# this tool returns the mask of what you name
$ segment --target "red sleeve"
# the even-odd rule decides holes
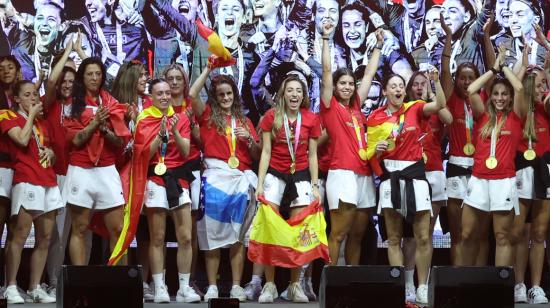
[[[271,110],[268,110],[262,119],[259,126],[262,132],[268,132],[272,130],[274,121],[274,109],[269,109]]]
[[[17,118],[13,118],[13,119],[4,120],[0,121],[0,129],[3,135],[4,134],[8,134],[8,131],[15,127],[18,127],[19,125],[17,122]]]
[[[312,129],[311,129],[309,138],[318,138],[321,136],[321,132],[320,117],[317,115],[313,114],[313,124]],[[365,126],[366,124],[366,119],[363,115],[363,117],[365,120]]]
[[[205,108],[203,112],[197,119],[199,121],[199,125],[202,126],[206,125],[208,123],[206,123],[210,117],[211,113],[211,108],[209,105],[205,105]]]

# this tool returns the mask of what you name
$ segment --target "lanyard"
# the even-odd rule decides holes
[[[159,160],[159,164],[163,164],[164,163],[167,150],[167,142],[162,142],[161,147]]]
[[[41,149],[44,143],[44,137],[41,131],[40,124],[39,126],[38,122],[34,121],[33,124],[32,130],[33,132],[33,136],[37,145],[38,149]],[[28,120],[28,116],[24,113],[20,111],[17,112],[21,115],[21,116],[27,120]]]
[[[399,121],[395,123],[392,129],[392,138],[395,140],[402,130],[403,129],[405,116],[404,112],[402,113],[401,113],[399,117]]]
[[[284,114],[284,118],[285,136],[287,143],[292,162],[293,163],[295,163],[296,159],[296,154],[299,142],[300,135],[301,129],[301,112],[298,112],[297,116],[296,125],[294,136],[294,144],[292,144],[290,138],[291,138],[291,134],[289,125],[289,121],[287,116],[285,112]]]
[[[227,141],[229,148],[231,157],[235,157],[236,145],[236,137],[234,132],[236,127],[236,121],[234,116],[231,116],[231,126],[226,126],[226,131],[225,129]]]
[[[120,63],[122,63],[127,55],[123,52],[122,41],[123,37],[122,36],[122,31],[120,23],[116,20],[116,35],[117,53],[115,57],[119,60]],[[103,31],[100,26],[99,23],[96,23],[96,29],[98,36],[100,42],[102,46],[102,49],[107,53],[113,54],[112,53]],[[102,58],[106,58],[105,56]],[[105,59],[102,60],[105,61]]]
[[[501,121],[497,121],[494,128],[493,128],[491,133],[490,148],[490,157],[496,157],[496,146],[499,136],[497,136],[496,129],[498,126],[502,126],[501,127],[505,124],[500,125],[500,122],[505,122],[506,120],[506,116],[504,116],[504,117]]]
[[[358,123],[357,119],[353,113],[353,112],[350,107],[349,109],[350,115],[352,119],[353,124],[356,136],[356,137],[358,141],[359,151],[364,150],[364,146],[362,141],[359,123]]]
[[[468,102],[464,102],[465,122],[465,126],[466,140],[467,144],[471,144],[472,143],[471,139],[473,128],[473,118],[472,111],[470,107],[467,103]]]

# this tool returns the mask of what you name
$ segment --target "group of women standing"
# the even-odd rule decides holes
[[[544,243],[550,217],[548,161],[549,98],[544,99],[545,70],[527,69],[527,60],[519,63],[515,72],[504,66],[504,51],[499,51],[493,66],[481,77],[472,63],[459,65],[454,83],[449,72],[450,45],[444,48],[441,79],[437,69],[415,73],[408,83],[401,75],[387,75],[381,86],[387,102],[367,118],[360,112],[378,67],[384,35],[376,31],[377,42],[360,83],[349,69],[341,68],[332,73],[329,40],[335,26],[327,23],[323,26],[321,101],[320,115],[309,112],[308,89],[301,79],[292,75],[282,81],[272,109],[263,116],[257,130],[243,112],[239,90],[231,77],[214,74],[211,61],[191,87],[181,65],[169,66],[160,77],[149,82],[146,67],[135,60],[122,65],[110,94],[103,89],[107,71],[99,58],[88,58],[75,70],[68,61],[68,55],[75,47],[71,43],[57,61],[46,85],[47,95],[41,100],[33,83],[17,80],[18,64],[12,57],[0,58],[2,89],[0,124],[1,223],[10,221],[6,257],[8,303],[24,303],[15,281],[23,247],[33,222],[37,241],[31,259],[31,281],[28,293],[34,302],[55,302],[55,295],[41,287],[40,282],[48,254],[65,249],[67,240],[71,264],[86,265],[89,253],[88,227],[93,216],[99,212],[112,251],[123,228],[123,207],[129,199],[121,179],[129,160],[134,160],[130,174],[146,179],[142,186],[131,186],[129,194],[141,198],[148,229],[138,240],[144,265],[144,281],[151,274],[155,291],[147,298],[159,303],[171,301],[164,281],[166,216],[171,216],[178,245],[177,263],[180,286],[175,299],[179,302],[199,302],[202,298],[192,286],[190,277],[197,252],[195,237],[205,254],[208,286],[204,301],[219,296],[216,284],[221,248],[229,248],[233,283],[229,296],[242,300],[274,301],[278,297],[273,266],[255,266],[253,279],[245,290],[241,285],[248,225],[245,219],[260,195],[276,209],[289,205],[291,218],[314,200],[327,200],[331,223],[329,242],[330,265],[336,265],[345,241],[345,264],[357,265],[360,261],[361,241],[373,209],[384,218],[390,265],[401,266],[412,261],[418,272],[418,288],[411,287],[412,276],[408,276],[407,290],[420,305],[428,302],[427,284],[432,255],[432,234],[437,214],[447,199],[447,211],[452,240],[451,262],[456,265],[486,264],[486,238],[491,220],[496,241],[496,266],[516,266],[518,296],[526,292],[521,270],[525,271],[525,220],[529,211],[532,223],[530,260],[532,283],[529,302],[548,302],[539,284],[544,258]],[[311,283],[304,283],[302,269],[291,269],[291,281],[285,296],[294,302],[308,302],[312,297]],[[444,169],[440,143],[447,129],[450,157]],[[402,238],[415,238],[415,253],[403,255]],[[211,76],[206,103],[200,93]],[[258,289],[263,271],[267,283]],[[69,213],[57,224],[62,209]],[[256,161],[259,165],[257,175],[253,172]],[[56,277],[59,267],[48,275]]]

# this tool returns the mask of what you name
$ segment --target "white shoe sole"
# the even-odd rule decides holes
[[[200,296],[198,299],[189,299],[186,297],[181,296],[177,295],[176,298],[176,302],[185,303],[197,303],[201,302]]]

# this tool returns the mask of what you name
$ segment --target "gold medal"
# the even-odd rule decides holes
[[[425,152],[423,152],[422,155],[425,165],[426,164],[428,160],[428,158]]]
[[[530,161],[536,158],[536,152],[532,149],[527,149],[523,154],[524,158],[529,161]]]
[[[294,163],[293,161],[290,165],[290,173],[293,174],[295,173],[296,169],[295,161]]]
[[[364,149],[363,148],[359,149],[359,152],[358,152],[361,159],[362,160],[366,161],[367,159],[367,151]]]
[[[391,139],[388,139],[387,142],[388,142],[387,151],[393,151],[395,148],[396,147],[395,140]]]
[[[238,158],[234,156],[230,156],[230,158],[228,160],[228,164],[230,168],[234,169],[238,167],[239,165],[239,160]]]
[[[465,154],[469,156],[473,155],[475,151],[475,148],[473,144],[471,143],[466,143],[463,148],[464,155]]]
[[[496,157],[490,156],[492,157],[487,158],[485,164],[486,162],[486,167],[489,169],[494,169],[496,168],[498,164],[498,159],[497,161]]]
[[[154,169],[154,173],[159,176],[161,176],[165,174],[167,170],[167,168],[164,162],[158,162]]]

